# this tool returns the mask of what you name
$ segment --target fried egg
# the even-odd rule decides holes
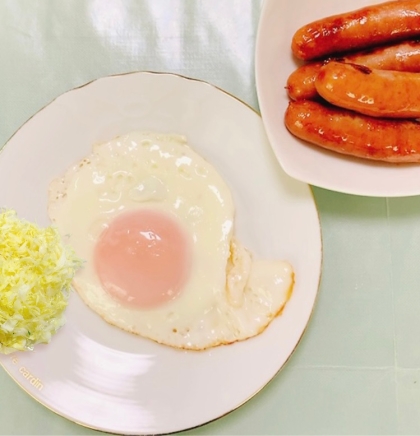
[[[230,189],[212,165],[190,148],[184,136],[143,132],[132,132],[107,142],[94,145],[92,153],[51,183],[49,193],[49,215],[53,223],[86,263],[73,278],[73,286],[87,305],[109,323],[124,330],[172,347],[199,350],[243,340],[261,333],[282,310],[291,296],[294,280],[292,265],[284,260],[255,260],[251,252],[238,241],[234,234],[234,220],[235,210]]]

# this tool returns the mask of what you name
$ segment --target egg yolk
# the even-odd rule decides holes
[[[101,234],[94,250],[94,266],[103,287],[112,297],[127,305],[145,308],[159,306],[178,296],[189,275],[191,260],[191,247],[186,233],[171,215],[158,211],[146,210],[125,212],[114,219],[106,229]]]

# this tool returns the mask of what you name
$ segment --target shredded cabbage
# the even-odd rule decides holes
[[[67,306],[72,278],[82,263],[71,248],[64,245],[56,228],[51,226],[43,229],[32,223],[19,219],[15,210],[0,210],[0,353],[7,354],[17,350],[24,351],[33,349],[37,343],[49,343],[52,336],[65,322],[64,311]]]

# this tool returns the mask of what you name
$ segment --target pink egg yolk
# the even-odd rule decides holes
[[[126,305],[134,306],[140,308],[149,308],[161,305],[178,296],[187,280],[189,275],[191,260],[191,249],[187,234],[171,215],[158,211],[142,210],[125,212],[114,219],[106,230],[101,234],[94,251],[94,266],[103,287],[112,297]]]

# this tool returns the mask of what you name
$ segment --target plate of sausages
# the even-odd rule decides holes
[[[394,0],[390,1],[356,0],[351,3],[335,0],[322,0],[322,5],[311,0],[265,0],[261,13],[256,46],[256,83],[261,114],[267,134],[277,160],[288,175],[311,185],[349,194],[384,197],[420,195],[420,0]]]

